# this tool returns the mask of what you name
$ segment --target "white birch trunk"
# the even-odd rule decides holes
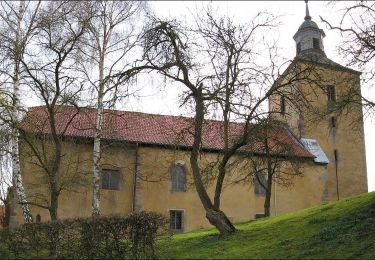
[[[19,132],[17,127],[13,127],[12,134],[12,181],[15,188],[19,204],[20,204],[25,222],[30,224],[32,221],[32,216],[27,202],[25,190],[23,185],[20,167],[19,145],[18,141],[19,137]],[[20,69],[19,67],[20,63],[21,49],[19,45],[20,41],[21,22],[24,10],[24,2],[20,1],[18,17],[18,25],[16,37],[15,52],[15,63],[13,85],[13,99],[12,116],[12,120],[13,124],[17,125],[20,121],[19,108],[20,110],[20,81],[19,77]]]
[[[23,186],[22,178],[20,168],[19,155],[19,151],[18,138],[19,134],[17,129],[13,129],[12,144],[12,176],[12,181],[16,191],[18,201],[21,207],[24,219],[26,223],[31,223],[32,221],[32,216],[28,205],[27,202],[25,190]],[[19,112],[13,112],[16,117],[18,113]]]
[[[102,121],[103,120],[104,102],[104,98],[108,90],[105,85],[104,78],[105,73],[110,73],[105,77],[110,76],[111,69],[106,70],[105,63],[107,56],[105,55],[114,55],[114,49],[120,50],[123,43],[116,38],[115,33],[115,27],[121,26],[130,19],[129,17],[135,14],[138,6],[132,2],[110,1],[97,1],[98,7],[93,24],[91,24],[91,31],[95,45],[95,50],[98,54],[98,58],[97,62],[99,74],[99,82],[97,90],[97,115],[94,136],[93,161],[93,188],[92,211],[92,217],[96,216],[100,214],[100,188],[101,166],[100,162],[101,154]],[[120,56],[115,58],[109,67],[115,66],[124,56],[126,52],[124,53],[119,52]],[[128,49],[128,45],[124,50]]]
[[[101,144],[102,126],[102,122],[104,106],[103,102],[104,94],[104,54],[102,53],[100,58],[99,69],[99,86],[98,91],[97,110],[97,114],[95,130],[94,137],[93,160],[93,189],[92,212],[93,217],[100,215],[100,185],[101,167],[100,163],[101,153]]]

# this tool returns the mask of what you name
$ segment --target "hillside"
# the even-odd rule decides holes
[[[280,216],[242,223],[236,225],[238,232],[230,237],[218,238],[216,230],[212,229],[179,234],[159,240],[159,258],[258,258],[262,259],[267,258],[319,258],[323,259],[332,258],[342,259],[347,258],[375,258],[375,192],[372,192],[331,203]]]

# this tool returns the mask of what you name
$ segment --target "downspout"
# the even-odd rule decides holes
[[[136,210],[136,206],[137,200],[136,202],[137,190],[137,184],[139,168],[139,162],[138,147],[138,143],[136,143],[135,152],[135,161],[134,174],[133,183],[132,206],[132,212],[135,212]]]

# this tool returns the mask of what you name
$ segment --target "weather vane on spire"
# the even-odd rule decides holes
[[[306,11],[305,20],[311,20],[311,17],[309,13],[308,4],[308,0],[305,0],[306,6]]]

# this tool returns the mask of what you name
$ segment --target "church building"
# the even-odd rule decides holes
[[[303,98],[287,88],[282,88],[269,98],[269,108],[274,118],[286,123],[289,127],[272,133],[273,137],[281,142],[290,144],[290,156],[300,159],[303,176],[296,176],[291,187],[274,184],[272,192],[270,215],[278,215],[367,192],[367,180],[364,135],[361,104],[357,102],[344,105],[342,101],[351,93],[360,93],[360,72],[344,67],[329,59],[324,50],[324,33],[312,19],[306,4],[306,16],[294,36],[296,44],[296,57],[277,82],[289,81],[297,73],[309,76],[309,80],[294,81],[293,88],[303,93]],[[194,230],[211,226],[205,216],[205,211],[195,190],[189,159],[193,139],[188,129],[192,126],[192,119],[179,116],[170,116],[110,110],[105,112],[103,120],[103,146],[100,200],[100,211],[102,215],[123,215],[142,210],[158,212],[170,218],[170,229],[176,232]],[[61,179],[61,191],[58,203],[58,218],[91,217],[92,190],[91,186],[92,172],[93,128],[97,111],[87,108],[78,110],[73,107],[59,107],[56,112],[57,130],[63,133],[63,153],[59,175]],[[256,182],[236,182],[235,178],[250,170],[243,167],[233,171],[223,190],[221,208],[233,222],[241,222],[263,216],[264,194]],[[39,221],[50,221],[48,210],[37,205],[48,205],[48,183],[37,159],[21,140],[21,172],[33,216]],[[211,130],[203,132],[201,164],[208,166],[217,159],[223,144],[219,137],[222,122],[208,119],[205,124]],[[48,133],[46,107],[31,107],[26,115],[25,128],[29,132]],[[10,226],[16,226],[24,223],[19,205],[13,203],[11,207]],[[234,123],[230,126],[235,133],[242,124]],[[274,147],[274,156],[287,156]],[[208,180],[207,184],[209,195],[213,195],[213,188]],[[41,145],[39,149],[48,149],[48,140],[45,145]],[[255,153],[252,149],[254,156],[262,156],[262,152]],[[34,122],[32,128],[27,122]]]

